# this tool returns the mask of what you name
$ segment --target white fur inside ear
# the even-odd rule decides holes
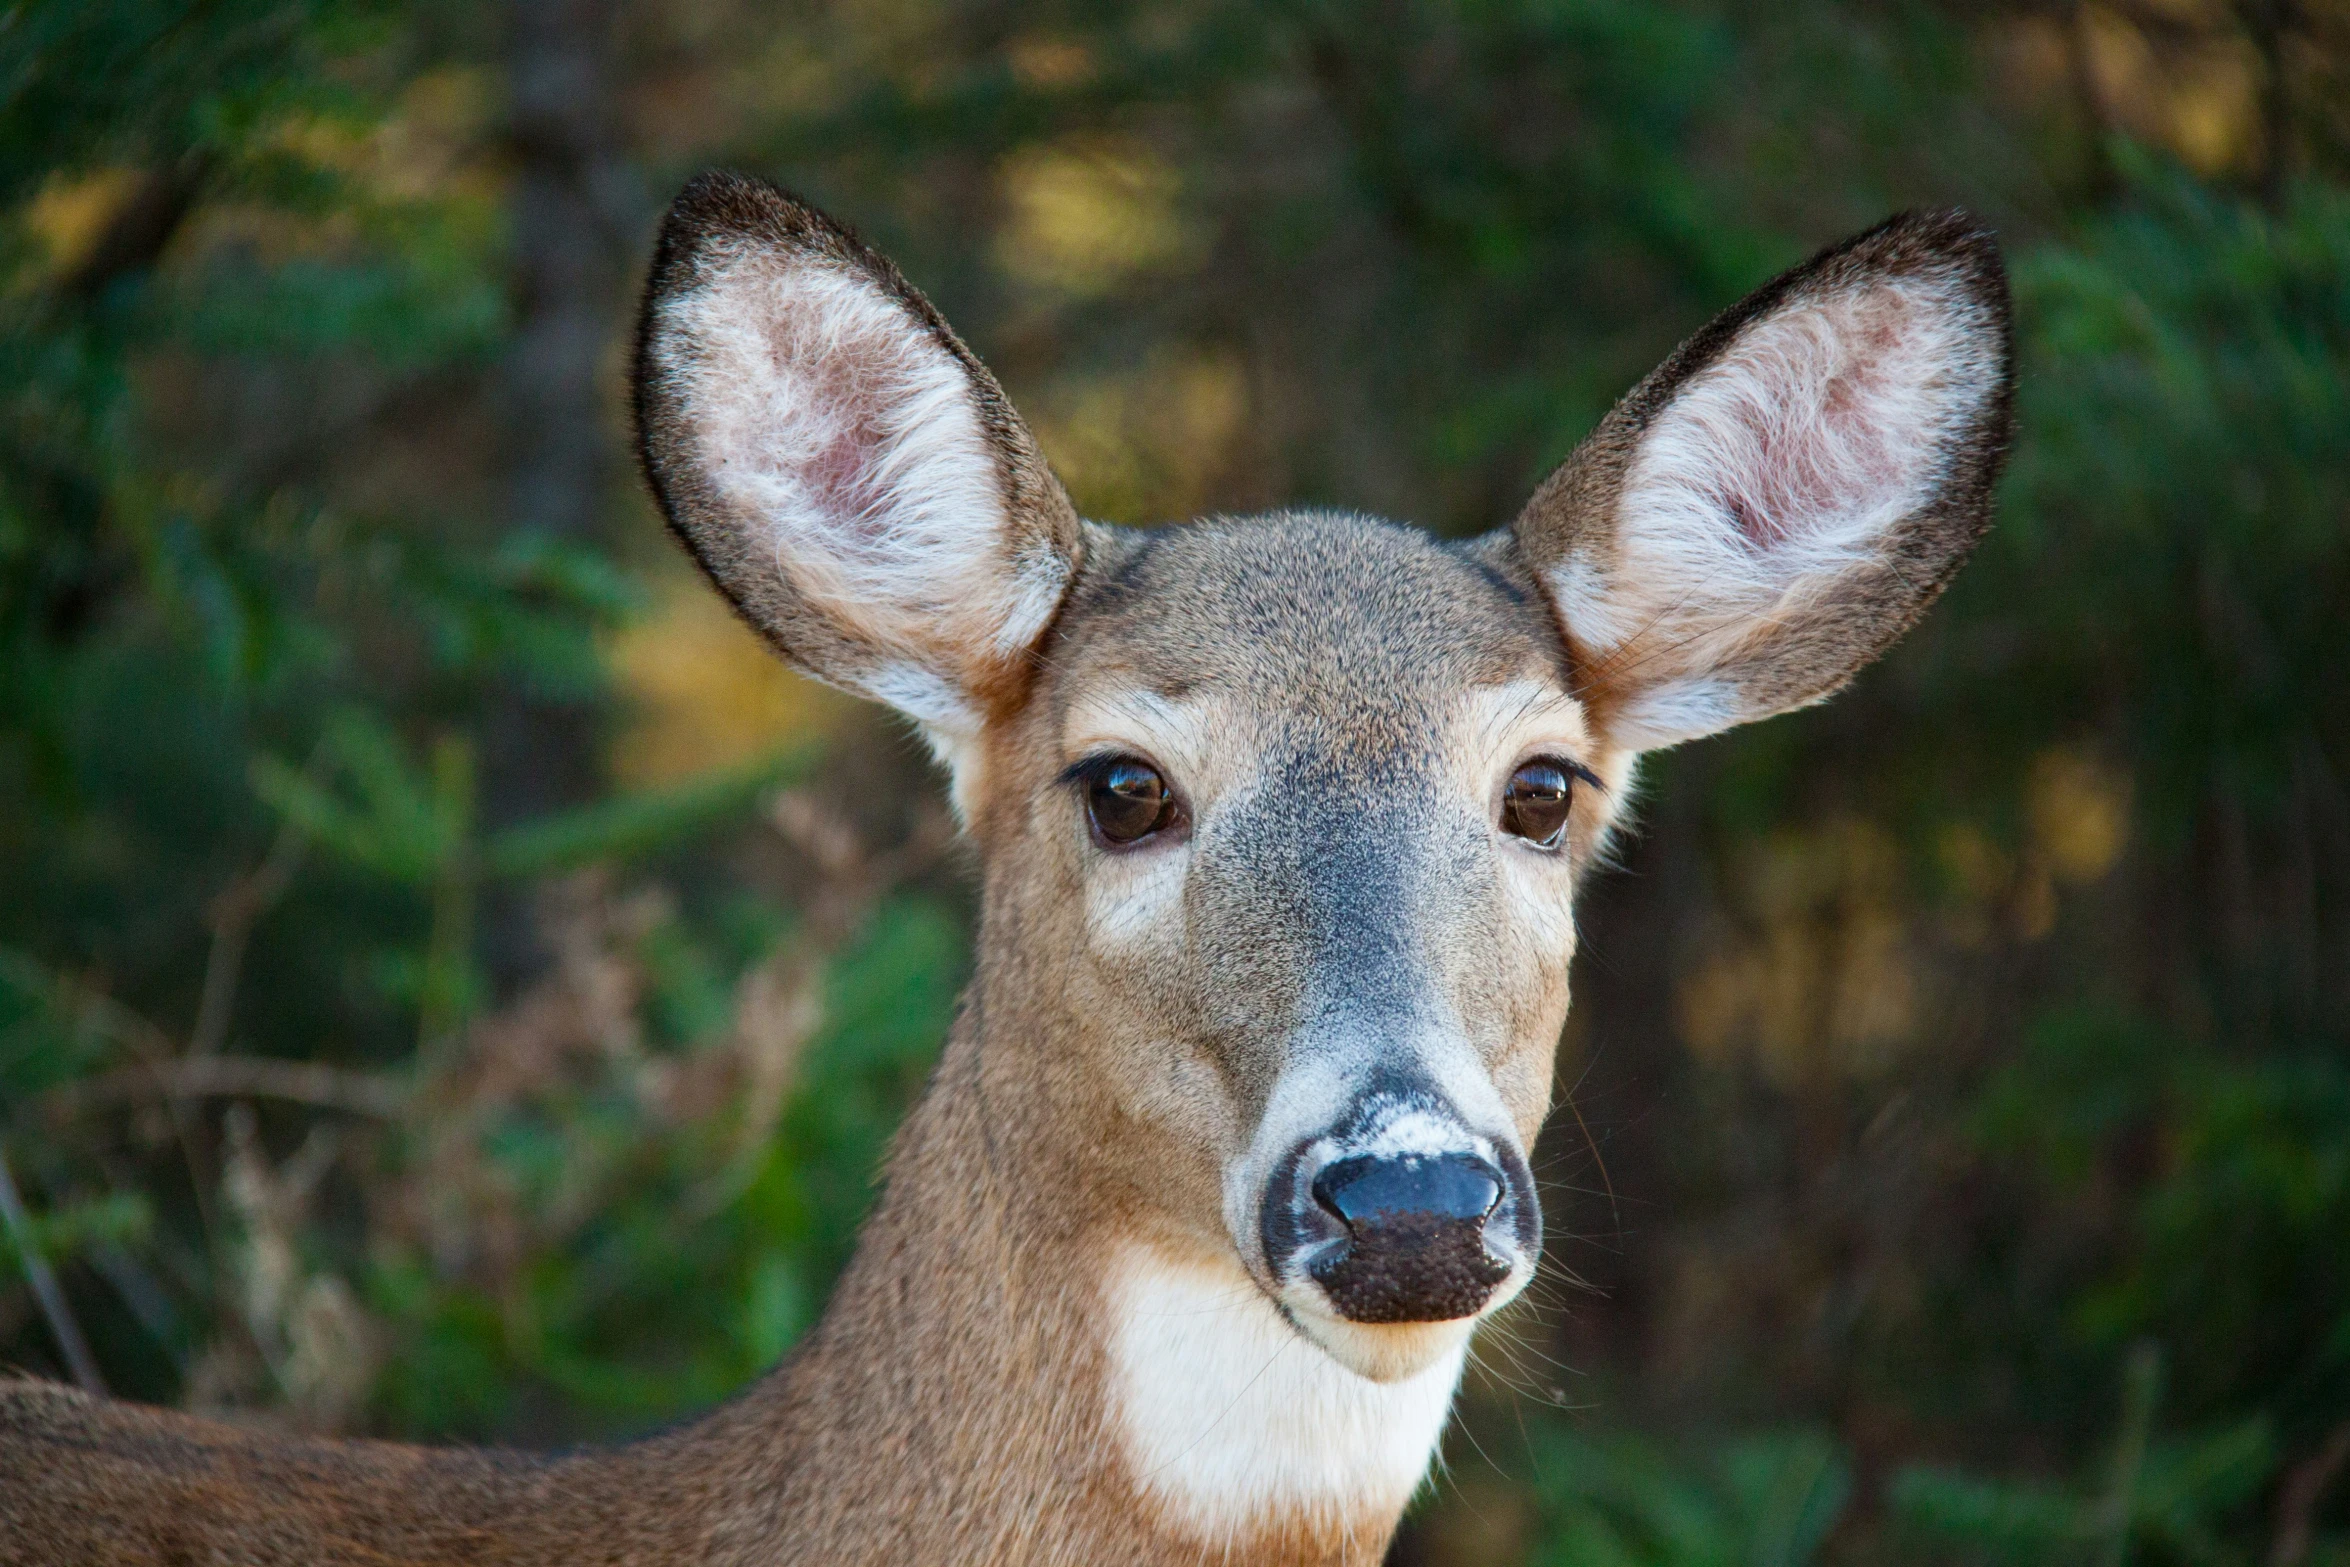
[[[1946,476],[1957,437],[1999,385],[1998,339],[1989,309],[1950,279],[1885,279],[1784,305],[1744,329],[1721,357],[1686,383],[1651,423],[1625,475],[1612,558],[1571,555],[1552,571],[1551,584],[1566,622],[1603,659],[1622,650],[1659,681],[1623,717],[1641,732],[1618,737],[1630,745],[1670,744],[1758,715],[1743,711],[1733,689],[1705,677],[1726,652],[1774,618],[1790,615],[1855,566],[1875,560],[1894,526],[1929,502]],[[1636,688],[1641,669],[1622,670]]]
[[[728,512],[761,530],[776,567],[803,597],[877,654],[870,670],[828,671],[937,729],[963,734],[976,726],[954,676],[973,662],[1016,653],[1042,634],[1068,581],[1069,564],[1048,547],[1015,548],[998,457],[980,423],[970,373],[924,322],[870,279],[832,262],[746,247],[709,256],[703,281],[661,303],[657,342],[694,434],[700,466],[714,497]]]
[[[1610,727],[1611,738],[1619,745],[1635,750],[1655,749],[1721,731],[1740,723],[1746,712],[1739,690],[1727,681],[1700,676],[1662,681],[1643,690],[1616,713]]]

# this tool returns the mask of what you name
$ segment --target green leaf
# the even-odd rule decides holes
[[[68,1262],[93,1246],[109,1243],[120,1245],[143,1241],[153,1226],[153,1210],[143,1193],[120,1192],[28,1215],[31,1244],[53,1265]],[[23,1255],[8,1232],[0,1229],[0,1277],[14,1278],[23,1272]]]
[[[482,867],[491,876],[506,878],[541,876],[662,849],[749,809],[763,794],[805,776],[821,752],[812,746],[795,746],[733,768],[718,770],[669,788],[626,795],[510,828],[491,837],[483,848]]]

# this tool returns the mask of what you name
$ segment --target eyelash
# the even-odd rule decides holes
[[[1065,788],[1080,785],[1092,785],[1101,781],[1113,767],[1121,763],[1140,760],[1155,768],[1156,764],[1134,752],[1122,751],[1102,751],[1084,756],[1064,769],[1055,780],[1056,786]]]
[[[1607,791],[1604,783],[1594,772],[1582,764],[1554,753],[1538,753],[1517,764],[1521,767],[1533,762],[1546,761],[1558,766],[1577,780],[1597,790],[1604,795]]]

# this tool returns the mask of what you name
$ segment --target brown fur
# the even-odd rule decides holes
[[[1567,1004],[1565,950],[1525,939],[1509,920],[1486,802],[1463,795],[1442,741],[1468,694],[1516,681],[1588,696],[1583,762],[1620,787],[1632,759],[1607,737],[1605,674],[1578,668],[1537,578],[1542,561],[1606,525],[1612,487],[1646,417],[1749,318],[1834,269],[1909,265],[1915,255],[1997,275],[1988,246],[1947,224],[1885,229],[1798,271],[1710,327],[1630,396],[1508,532],[1460,546],[1371,520],[1306,513],[1145,533],[1081,526],[992,380],[897,272],[832,223],[768,187],[725,179],[696,182],[665,229],[652,297],[689,275],[714,232],[861,271],[963,363],[999,465],[1016,551],[1041,544],[1072,564],[1074,580],[1049,631],[1025,657],[953,670],[992,716],[965,768],[984,881],[977,973],[932,1085],[898,1137],[885,1194],[821,1323],[782,1368],[703,1421],[622,1449],[557,1456],[287,1440],[23,1382],[0,1388],[0,1564],[495,1564],[499,1567],[763,1563],[1192,1563],[1217,1555],[1150,1500],[1123,1455],[1107,1404],[1101,1260],[1126,1240],[1178,1257],[1230,1258],[1217,1181],[1279,1076],[1281,1040],[1329,984],[1333,926],[1373,949],[1346,982],[1456,1013],[1521,1139],[1531,1140],[1548,1102],[1551,1049]],[[1202,704],[1201,790],[1250,788],[1254,804],[1203,823],[1175,934],[1135,952],[1099,947],[1086,914],[1095,861],[1064,769],[1086,704],[1133,689]],[[743,613],[803,668],[851,681],[874,657],[843,624],[793,595],[739,525],[716,511],[692,461],[691,414],[656,373],[639,382],[647,465],[676,528]],[[1984,431],[1982,452],[1774,677],[1796,699],[1830,688],[1919,613],[1980,530],[1999,431]],[[1388,1509],[1344,1519],[1266,1514],[1225,1553],[1231,1561],[1370,1566],[1397,1523]],[[1592,860],[1618,799],[1587,790],[1572,821],[1569,871]],[[1357,848],[1376,886],[1331,877]]]

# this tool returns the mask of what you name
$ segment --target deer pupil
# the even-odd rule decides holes
[[[1165,827],[1174,815],[1173,798],[1163,777],[1153,768],[1139,761],[1123,759],[1112,762],[1094,778],[1088,792],[1088,806],[1093,825],[1100,838],[1111,844],[1129,844]]]
[[[1554,762],[1538,760],[1522,766],[1512,775],[1502,803],[1502,830],[1543,847],[1554,847],[1562,836],[1570,809],[1572,778],[1566,767]]]

